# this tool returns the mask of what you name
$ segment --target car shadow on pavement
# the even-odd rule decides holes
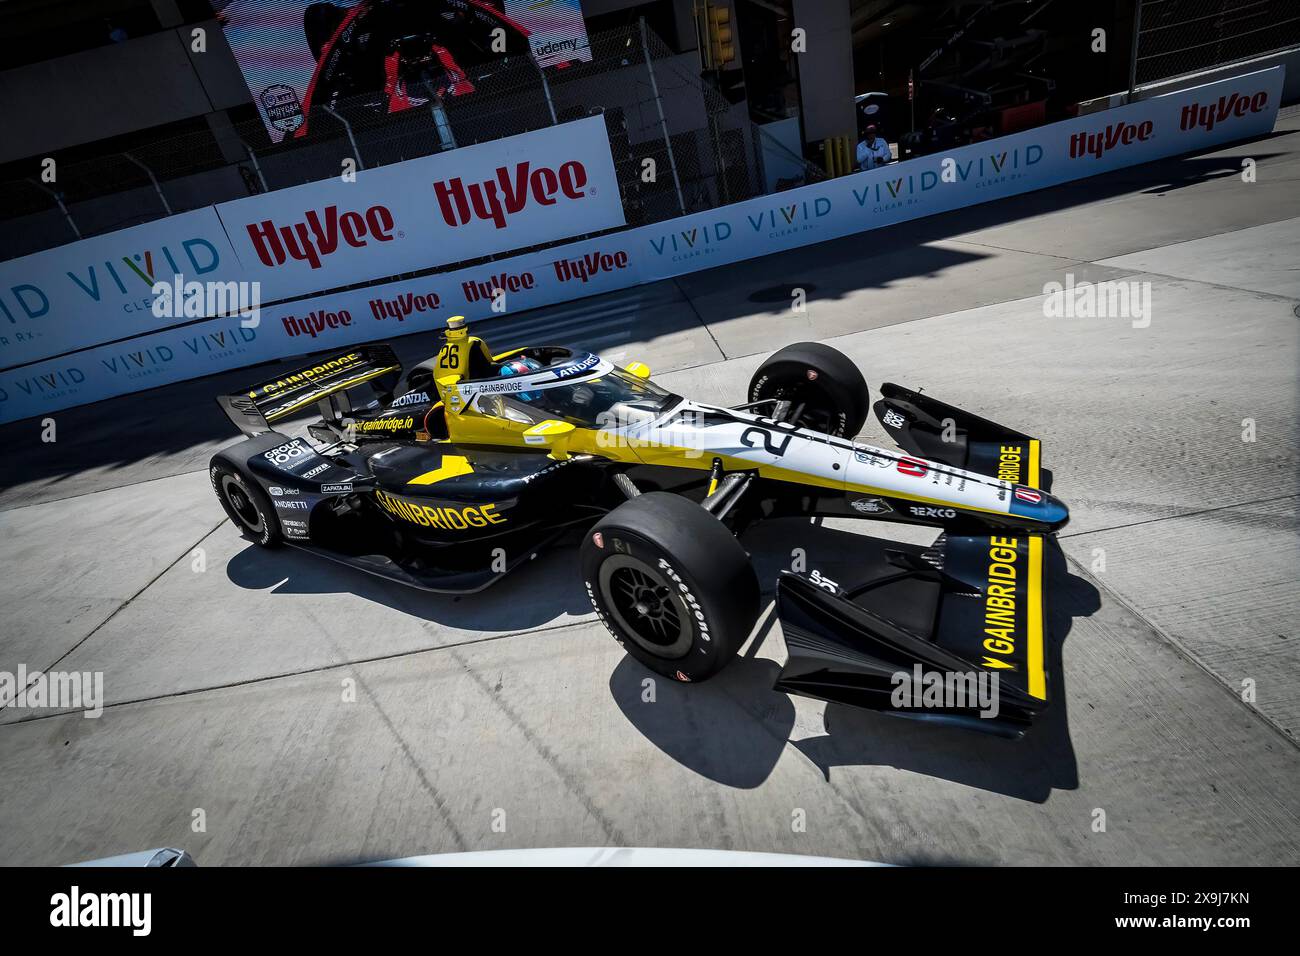
[[[823,707],[822,733],[791,738],[796,729],[796,707],[788,696],[771,689],[781,667],[775,660],[753,656],[778,630],[773,609],[768,607],[746,652],[720,674],[703,685],[684,685],[655,675],[628,656],[610,678],[611,693],[627,719],[664,753],[701,775],[734,788],[756,788],[769,777],[787,744],[812,763],[829,783],[834,769],[858,766],[888,766],[1034,802],[1046,802],[1052,791],[1078,788],[1077,764],[1069,732],[1067,690],[1063,676],[1062,647],[1075,618],[1091,616],[1100,606],[1100,594],[1089,581],[1070,572],[1059,546],[1052,542],[1048,549],[1048,675],[1051,706],[1021,739],[1010,740],[970,730],[911,720],[836,704],[808,703],[808,707]],[[811,525],[799,542],[828,574],[843,573],[872,541],[883,547],[889,542]],[[774,656],[784,660],[784,647],[770,649]],[[655,699],[646,699],[652,685]]]
[[[331,560],[290,547],[268,550],[251,545],[233,556],[225,566],[229,580],[240,588],[286,594],[313,595],[347,593],[418,618],[450,627],[491,632],[520,632],[550,623],[565,615],[595,617],[576,569],[576,545],[563,542],[530,563],[518,569],[483,592],[461,595],[428,592],[387,580]]]

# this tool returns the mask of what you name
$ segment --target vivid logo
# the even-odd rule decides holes
[[[807,221],[827,215],[831,210],[831,200],[825,197],[819,197],[811,203],[807,201],[780,206],[752,215],[747,214],[747,220],[756,233],[766,228],[777,229],[793,226],[800,220]]]
[[[383,205],[376,205],[361,213],[350,211],[340,215],[337,206],[331,205],[322,214],[313,209],[306,213],[305,221],[279,226],[269,219],[245,227],[259,259],[267,267],[282,266],[289,257],[309,263],[312,269],[321,268],[323,258],[337,250],[341,240],[353,248],[365,247],[371,239],[385,243],[393,239],[394,218],[391,212]]]
[[[154,250],[146,250],[103,261],[102,273],[96,264],[87,265],[84,270],[66,269],[66,275],[81,292],[97,303],[102,301],[106,292],[116,289],[121,296],[130,295],[128,284],[133,286],[138,279],[144,289],[151,291],[163,262],[170,271],[162,273],[168,277],[184,273],[201,275],[212,271],[220,265],[220,255],[214,245],[203,238],[191,238],[180,243],[179,255],[166,245],[159,246],[156,258]],[[32,283],[21,283],[8,290],[18,308],[29,319],[39,318],[50,312],[50,299],[44,290]],[[17,324],[14,309],[0,296],[0,314],[12,324]],[[179,263],[180,259],[187,263],[184,268]]]
[[[558,171],[547,167],[532,169],[529,161],[516,164],[513,172],[503,166],[496,169],[495,178],[466,185],[460,177],[434,182],[434,193],[444,220],[451,227],[467,225],[473,219],[491,221],[498,230],[507,226],[507,217],[522,212],[530,197],[540,206],[553,206],[558,202],[557,193],[575,201],[584,197],[589,175],[580,161],[570,161],[560,166]]]
[[[1103,131],[1092,133],[1081,131],[1072,135],[1069,142],[1069,156],[1073,159],[1088,155],[1100,159],[1106,152],[1117,147],[1130,145],[1135,142],[1144,142],[1151,138],[1153,130],[1153,121],[1147,120],[1139,124],[1120,122],[1107,125]]]
[[[695,227],[649,240],[651,245],[657,255],[661,255],[670,250],[674,253],[696,253],[705,248],[725,241],[731,237],[732,226],[726,221],[720,221],[712,226]]]

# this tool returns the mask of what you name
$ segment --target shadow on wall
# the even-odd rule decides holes
[[[1285,131],[1231,145],[1241,153],[1227,156],[1187,156],[1167,159],[996,201],[684,276],[674,280],[692,300],[722,290],[767,290],[782,285],[807,287],[811,281],[817,289],[807,297],[809,302],[841,299],[866,289],[887,288],[900,280],[936,275],[944,269],[981,257],[972,249],[969,254],[928,247],[929,243],[1066,210],[1138,191],[1158,195],[1242,173],[1241,160],[1247,154],[1258,162],[1287,154],[1279,152],[1250,154],[1246,147],[1289,134]],[[728,295],[709,297],[708,321],[715,325],[743,315],[788,313],[789,294],[757,303]],[[965,309],[989,302],[953,302],[952,309]]]

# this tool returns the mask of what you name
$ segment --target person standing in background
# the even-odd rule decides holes
[[[858,143],[856,151],[856,159],[857,167],[860,171],[864,171],[888,164],[893,161],[893,156],[889,146],[878,134],[875,124],[866,126],[864,139]]]

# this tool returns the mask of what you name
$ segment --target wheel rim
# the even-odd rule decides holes
[[[605,560],[600,567],[600,587],[610,612],[620,631],[657,658],[676,658],[684,656],[690,649],[693,637],[693,628],[685,605],[669,580],[656,568],[630,555],[615,555]]]
[[[248,530],[255,533],[261,533],[264,523],[261,513],[256,504],[237,480],[231,475],[225,475],[222,479],[222,491],[231,509]]]

